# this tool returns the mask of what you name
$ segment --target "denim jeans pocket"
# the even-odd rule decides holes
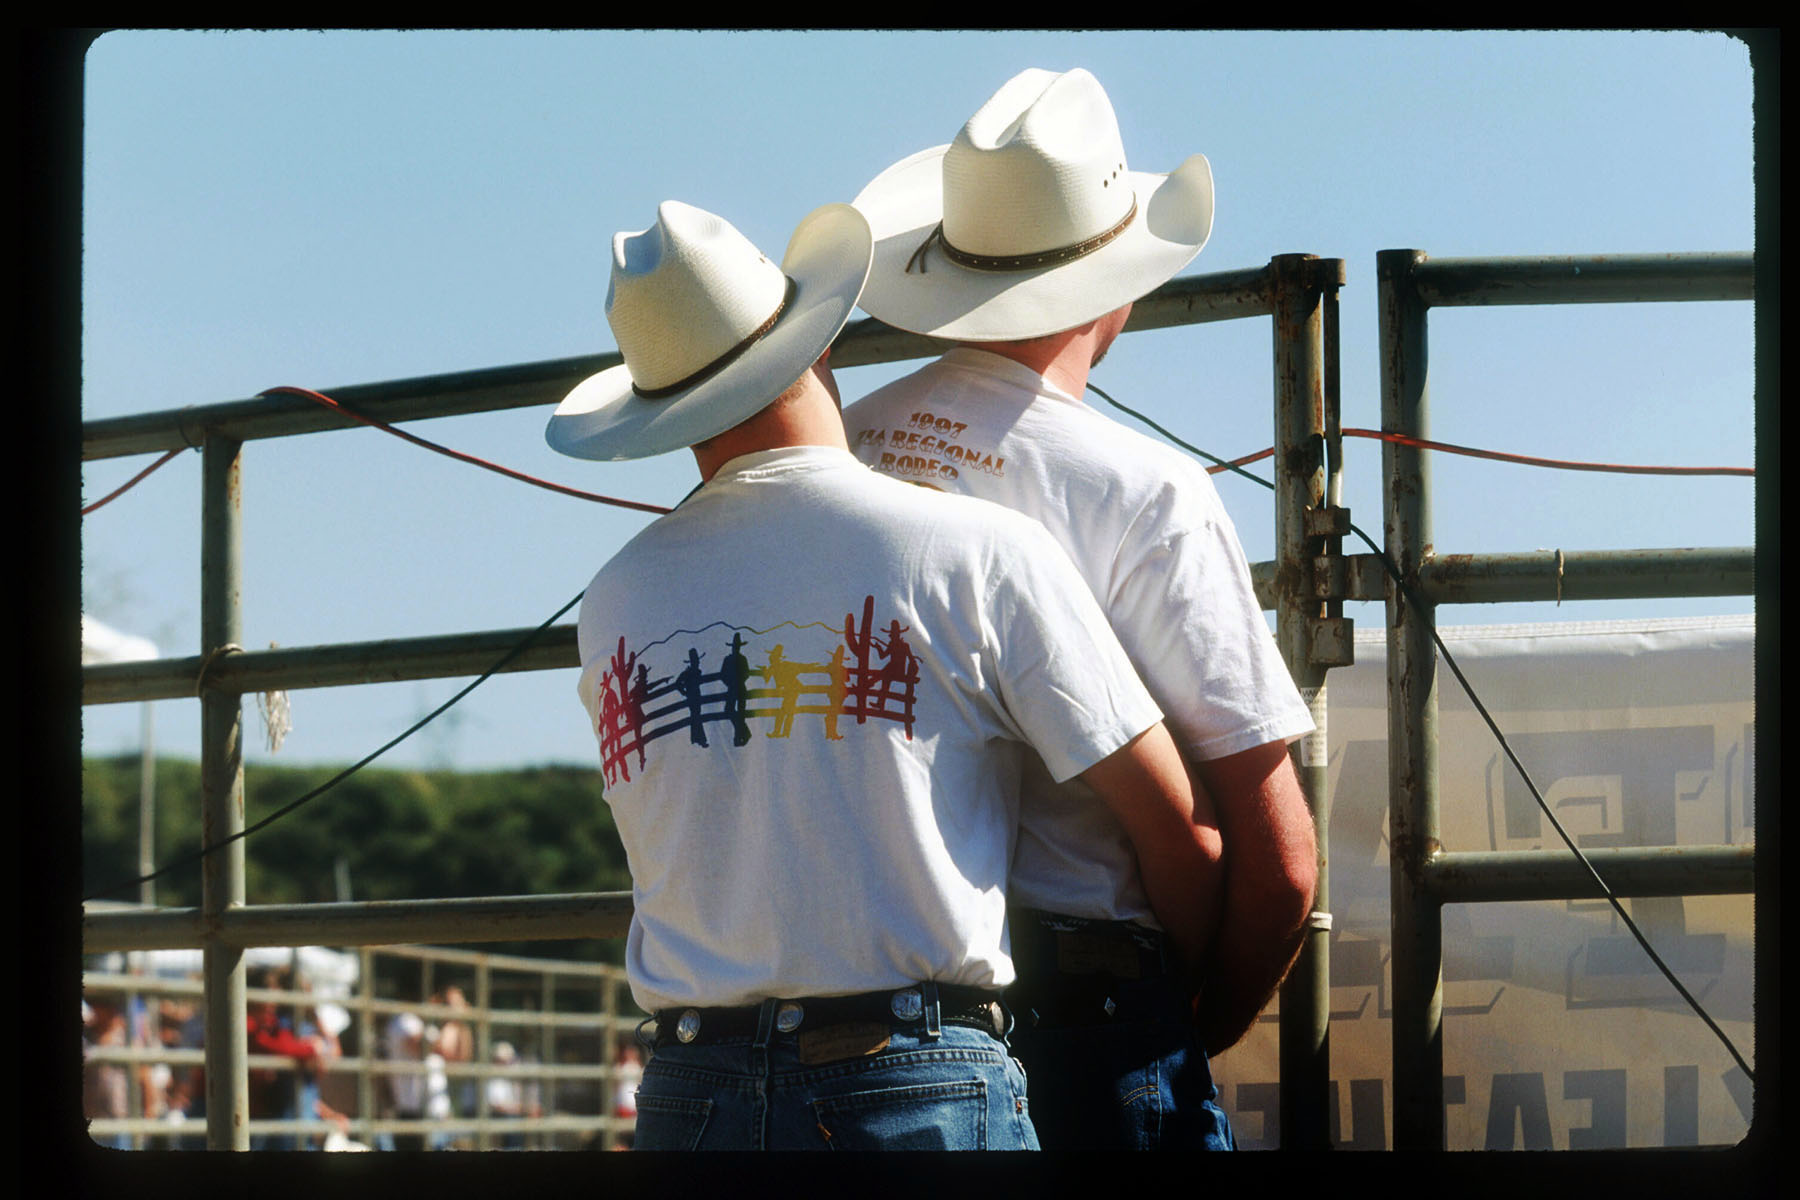
[[[876,1089],[842,1094],[813,1100],[816,1122],[828,1146],[834,1150],[977,1150],[986,1149],[988,1100],[986,1080],[968,1080]]]
[[[637,1101],[637,1123],[633,1146],[635,1150],[689,1151],[699,1149],[714,1104],[710,1099],[647,1095],[640,1092]]]

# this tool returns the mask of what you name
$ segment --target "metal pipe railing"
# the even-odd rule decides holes
[[[1394,1148],[1436,1150],[1444,1147],[1441,908],[1444,903],[1492,900],[1585,898],[1601,894],[1590,873],[1571,856],[1549,851],[1522,853],[1445,853],[1438,836],[1437,655],[1429,634],[1438,604],[1527,599],[1590,599],[1628,596],[1749,594],[1756,556],[1748,549],[1549,553],[1529,555],[1438,555],[1431,534],[1429,455],[1414,447],[1383,443],[1386,551],[1418,601],[1410,604],[1396,585],[1387,584],[1392,933]],[[1753,258],[1748,253],[1431,260],[1419,250],[1397,249],[1377,254],[1383,431],[1429,439],[1427,312],[1432,306],[1753,299]],[[1661,895],[1753,890],[1755,851],[1740,846],[1596,852],[1588,856],[1619,895]]]
[[[1752,590],[1755,549],[1748,547],[1590,551],[1542,551],[1494,554],[1432,554],[1418,567],[1417,589],[1434,604],[1558,601],[1745,595]]]
[[[1427,601],[1420,612],[1390,585],[1386,596],[1391,919],[1393,990],[1394,1149],[1443,1149],[1442,945],[1439,903],[1423,886],[1419,863],[1440,847],[1437,819],[1437,660],[1430,634],[1436,607]],[[1425,306],[1407,285],[1407,271],[1420,255],[1409,251],[1385,251],[1377,259],[1383,431],[1429,439],[1427,363],[1424,348]],[[1415,578],[1431,547],[1430,457],[1415,446],[1383,443],[1385,552],[1404,578]]]
[[[1753,255],[1745,253],[1678,253],[1639,255],[1474,257],[1430,259],[1421,252],[1416,253],[1409,275],[1416,295],[1426,307],[1486,306],[1548,304],[1753,300]]]
[[[1572,855],[1548,850],[1513,852],[1440,852],[1422,865],[1421,885],[1442,903],[1461,903],[1602,898],[1604,894],[1586,867]],[[1614,894],[1633,897],[1744,894],[1754,890],[1755,853],[1751,846],[1690,846],[1588,850],[1583,853]]]
[[[1417,591],[1436,604],[1744,595],[1751,592],[1754,567],[1753,547],[1578,551],[1557,551],[1431,556],[1419,566]],[[488,669],[533,631],[521,629],[236,652],[216,658],[205,672],[208,689],[240,694],[472,675]],[[82,703],[103,704],[193,697],[205,655],[86,666],[82,669]],[[552,626],[500,670],[502,674],[579,666],[574,625]],[[1333,593],[1342,599],[1373,601],[1385,598],[1388,577],[1373,554],[1337,558],[1344,572]],[[1252,582],[1264,610],[1277,609],[1276,561],[1251,563]]]
[[[1383,444],[1385,547],[1426,607],[1423,615],[1403,603],[1372,555],[1319,554],[1323,527],[1306,523],[1342,494],[1337,405],[1336,288],[1343,283],[1343,262],[1291,254],[1260,268],[1177,279],[1136,304],[1127,331],[1269,315],[1274,317],[1278,561],[1252,566],[1259,602],[1277,613],[1278,639],[1324,735],[1324,644],[1348,637],[1339,616],[1342,599],[1385,599],[1388,631],[1396,1148],[1443,1146],[1440,905],[1471,900],[1589,895],[1566,863],[1538,855],[1448,854],[1438,845],[1436,786],[1436,655],[1427,629],[1437,604],[1749,594],[1756,560],[1753,548],[1549,552],[1438,556],[1431,547],[1428,452]],[[239,454],[243,441],[357,427],[338,413],[297,397],[279,396],[91,422],[83,427],[84,460],[196,446],[204,447],[201,655],[83,668],[83,703],[203,696],[203,835],[209,845],[243,828],[241,694],[248,692],[469,675],[487,670],[531,631],[525,629],[251,652],[240,650]],[[208,1030],[209,1146],[246,1148],[243,947],[621,936],[629,923],[629,896],[612,894],[292,906],[245,906],[241,840],[207,858],[201,908],[85,915],[88,950],[203,946]],[[1430,306],[1750,298],[1750,255],[1689,255],[1429,260],[1420,251],[1398,250],[1377,256],[1383,430],[1428,438],[1426,313]],[[551,404],[579,379],[620,360],[604,354],[331,390],[335,399],[389,422]],[[1281,1000],[1284,1144],[1322,1145],[1329,1070],[1327,936],[1316,930]],[[1622,895],[1747,890],[1743,847],[1705,847],[1673,852],[1596,854]],[[945,344],[864,319],[841,334],[832,359],[839,368],[935,354]],[[504,668],[507,672],[576,666],[574,627],[556,626]],[[1322,776],[1302,745],[1298,765],[1325,844],[1329,816]],[[374,1010],[366,1000],[358,1017],[371,1035]],[[1319,908],[1328,907],[1323,860]]]
[[[383,946],[416,941],[460,943],[624,937],[630,923],[630,893],[589,893],[560,895],[240,906],[216,915],[196,908],[165,908],[152,911],[116,910],[89,912],[83,918],[84,944],[88,952],[201,947],[212,944],[239,949],[254,946]]]
[[[1280,464],[1274,501],[1278,561],[1289,566],[1276,574],[1276,638],[1291,675],[1311,711],[1316,730],[1294,746],[1295,769],[1318,835],[1316,910],[1329,911],[1327,858],[1328,816],[1326,667],[1314,655],[1314,639],[1325,609],[1312,588],[1310,567],[1316,555],[1316,540],[1308,526],[1308,515],[1323,508],[1328,491],[1325,451],[1327,365],[1323,340],[1327,309],[1334,309],[1345,277],[1343,260],[1284,254],[1270,263],[1275,283],[1273,334],[1275,456]],[[1299,957],[1280,990],[1280,1141],[1283,1148],[1329,1149],[1329,929],[1315,925],[1308,929]]]
[[[330,396],[365,416],[391,423],[556,404],[581,379],[622,362],[618,352],[604,353],[378,383],[324,388]],[[305,398],[283,394],[96,420],[82,425],[82,459],[87,461],[200,446],[210,436],[245,441],[362,428],[361,423]],[[1134,304],[1127,332],[1269,314],[1271,300],[1267,268],[1258,268],[1175,279]],[[905,360],[941,353],[950,343],[895,329],[870,317],[848,325],[832,347],[833,369]]]
[[[462,634],[235,652],[219,657],[206,668],[207,688],[236,694],[475,675],[487,670],[533,632],[528,628]],[[83,667],[83,704],[193,697],[204,655]],[[500,673],[560,669],[579,665],[574,624],[547,628],[534,643],[502,668]]]
[[[203,622],[200,656],[84,671],[84,704],[200,694],[206,716],[202,747],[205,844],[214,844],[243,829],[241,696],[243,692],[477,674],[523,639],[525,630],[249,653],[241,649],[239,459],[244,441],[358,427],[359,422],[300,397],[280,395],[89,422],[83,428],[83,460],[200,446],[206,455],[202,566]],[[613,897],[521,897],[484,901],[405,902],[383,905],[245,906],[241,839],[206,858],[200,911],[88,914],[88,948],[199,944],[204,947],[209,1055],[217,1056],[208,1073],[208,1144],[214,1148],[247,1149],[243,948],[251,945],[555,937],[623,934],[628,915]],[[332,397],[366,416],[387,422],[553,404],[579,379],[621,361],[613,353],[333,389]],[[1268,267],[1178,279],[1135,304],[1127,329],[1136,330],[1271,314],[1282,287],[1276,261]],[[866,319],[846,329],[833,349],[839,368],[932,355],[946,345]],[[549,669],[575,665],[574,630],[550,629],[507,670]],[[1289,342],[1316,378],[1321,354],[1319,322],[1309,318],[1304,339]],[[1321,1058],[1304,1103],[1320,1105],[1327,1085]],[[1306,1036],[1322,1044],[1322,1029]]]

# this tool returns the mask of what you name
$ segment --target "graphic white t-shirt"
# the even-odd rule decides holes
[[[593,579],[580,610],[580,694],[599,742],[603,781],[629,859],[635,907],[626,950],[633,997],[645,1010],[880,990],[920,980],[1001,987],[1013,979],[1003,923],[1025,746],[1057,780],[1075,776],[1149,728],[1160,716],[1076,570],[1039,524],[997,506],[913,489],[869,471],[841,449],[794,447],[742,456],[625,546]]]
[[[1311,716],[1291,679],[1255,598],[1241,543],[1207,472],[1190,458],[1108,418],[1009,358],[960,346],[917,372],[890,383],[844,411],[851,449],[864,463],[896,478],[987,499],[1035,518],[1070,553],[1188,758],[1206,762],[1277,740],[1290,741],[1314,729]],[[1060,785],[1029,764],[1012,885],[1013,903],[1083,917],[1129,920],[1155,925],[1124,830],[1078,780]]]

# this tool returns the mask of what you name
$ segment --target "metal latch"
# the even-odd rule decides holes
[[[1308,620],[1308,660],[1314,666],[1329,667],[1353,665],[1354,660],[1354,622],[1341,615],[1342,600],[1353,595],[1351,563],[1342,553],[1341,538],[1350,532],[1350,510],[1340,506],[1308,507],[1303,512],[1303,529],[1307,538],[1319,540],[1312,561],[1312,580],[1314,596],[1325,603],[1327,615]]]

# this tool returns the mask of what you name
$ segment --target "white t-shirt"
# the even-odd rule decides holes
[[[581,696],[600,743],[603,784],[627,853],[636,905],[626,950],[633,997],[642,1008],[747,1004],[764,998],[859,993],[922,980],[1001,987],[1014,978],[1005,935],[1005,884],[1015,839],[1019,774],[1029,744],[1058,780],[1075,776],[1153,725],[1160,716],[1072,564],[1038,524],[996,506],[910,488],[869,471],[841,449],[794,447],[742,456],[631,541],[593,579],[580,610]]]
[[[1188,758],[1204,762],[1309,732],[1314,726],[1257,604],[1240,542],[1207,472],[1192,459],[1104,416],[1021,364],[988,352],[962,346],[847,408],[844,415],[852,452],[880,473],[990,500],[1039,520],[1074,560]],[[1155,924],[1125,832],[1079,780],[1059,785],[1029,765],[1012,886],[1013,903],[1078,916]]]
[[[505,1115],[518,1115],[522,1109],[520,1088],[517,1080],[499,1076],[491,1076],[486,1082],[485,1089],[487,1106],[490,1113]]]
[[[404,1115],[416,1116],[422,1113],[425,1101],[425,1079],[422,1071],[417,1073],[393,1073],[385,1076],[391,1097],[397,1110]],[[392,1060],[404,1060],[421,1063],[416,1053],[408,1054],[407,1014],[396,1014],[387,1023],[382,1057]],[[419,1024],[416,1030],[422,1030],[423,1026]],[[411,1020],[418,1022],[415,1015]]]

